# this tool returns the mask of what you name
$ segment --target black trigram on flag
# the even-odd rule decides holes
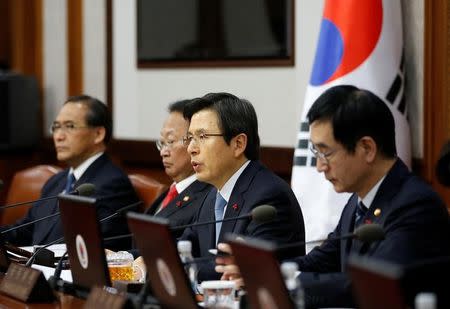
[[[396,107],[397,109],[401,114],[406,116],[406,104],[404,92],[404,56],[402,56],[400,63],[399,71],[398,72],[394,80],[391,85],[387,94],[385,97],[386,101],[390,103],[390,104],[394,106],[396,101],[397,101],[398,95],[402,94],[401,95],[401,100],[399,100],[399,102]]]

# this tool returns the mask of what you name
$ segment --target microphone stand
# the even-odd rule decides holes
[[[192,227],[197,226],[208,225],[223,222],[231,221],[249,218],[252,218],[252,214],[251,213],[240,216],[227,218],[226,218],[219,220],[214,220],[189,224],[178,226],[173,227],[169,227],[171,231],[172,230],[175,230],[184,229],[188,227]]]
[[[56,212],[56,213],[28,222],[17,226],[15,226],[0,232],[2,234],[4,234],[24,227],[30,225],[34,224],[47,219],[60,215],[60,212]]]

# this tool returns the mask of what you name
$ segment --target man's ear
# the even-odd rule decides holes
[[[95,144],[99,144],[104,142],[106,134],[106,129],[103,127],[96,127],[94,128],[95,132],[95,138],[94,140]]]
[[[378,150],[377,145],[373,138],[369,136],[363,136],[358,142],[358,144],[361,148],[366,159],[367,160],[365,161],[369,163],[374,161]]]
[[[247,135],[243,133],[241,133],[231,139],[231,144],[233,148],[234,146],[234,151],[235,157],[238,157],[244,153],[246,149],[247,145]]]

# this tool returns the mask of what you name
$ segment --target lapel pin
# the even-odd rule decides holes
[[[374,215],[377,217],[381,215],[381,209],[378,208],[374,210]]]
[[[177,201],[176,204],[177,207],[181,207],[182,204],[181,201]]]
[[[190,197],[188,196],[184,196],[183,199],[184,203],[185,202],[189,201]]]
[[[368,219],[365,219],[364,223],[367,224],[372,224],[372,220]]]
[[[238,210],[238,206],[236,203],[232,205],[232,207],[236,212]]]

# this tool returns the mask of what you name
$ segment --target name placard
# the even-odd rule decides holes
[[[124,293],[120,292],[115,289],[110,287],[105,287],[103,288],[96,286],[92,288],[85,305],[83,309],[96,309],[103,308],[114,309],[133,308],[131,302],[129,301]]]
[[[55,296],[53,292],[41,271],[15,263],[11,263],[8,268],[6,273],[0,285],[0,292],[23,302],[52,302],[55,300]]]

